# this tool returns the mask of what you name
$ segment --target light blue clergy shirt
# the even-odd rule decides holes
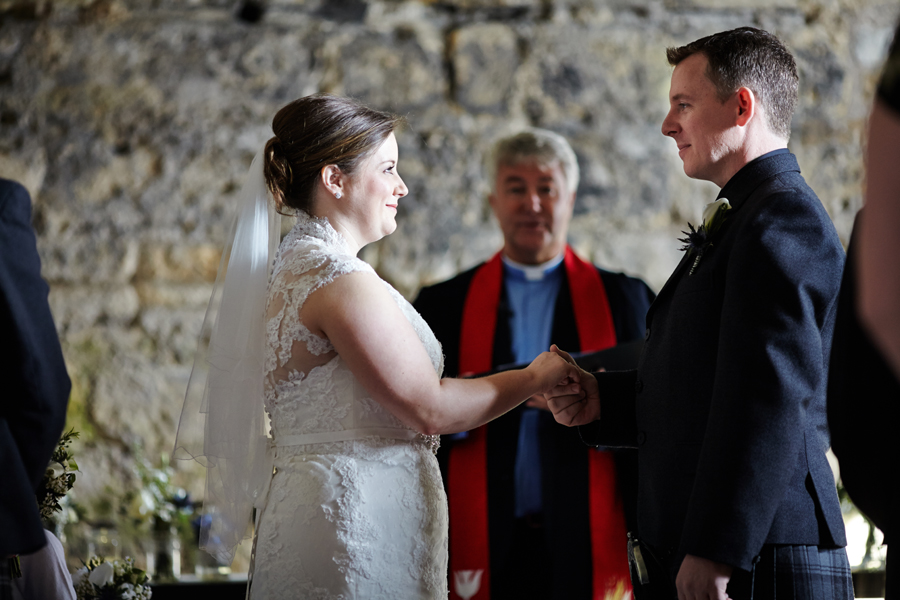
[[[555,306],[564,273],[562,266],[563,254],[541,265],[521,265],[503,256],[504,270],[504,283],[510,310],[509,323],[512,341],[512,352],[516,363],[528,363],[542,352],[549,350]],[[515,517],[542,513],[541,465],[540,458],[540,409],[523,408],[519,431],[514,477],[515,487]]]

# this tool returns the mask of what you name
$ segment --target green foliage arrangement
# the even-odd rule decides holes
[[[41,518],[47,521],[51,521],[56,513],[62,510],[61,502],[72,488],[76,479],[75,471],[78,471],[78,466],[74,459],[69,447],[73,441],[79,437],[79,433],[72,429],[61,437],[48,465],[37,497]]]
[[[73,574],[72,578],[78,600],[150,600],[152,592],[148,582],[149,578],[145,572],[135,567],[133,559],[127,556],[124,560],[107,561],[95,556],[87,561],[84,566]]]

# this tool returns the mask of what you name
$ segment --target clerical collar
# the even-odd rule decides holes
[[[565,253],[563,252],[556,257],[546,262],[536,265],[527,265],[516,262],[507,257],[505,254],[501,256],[503,263],[508,267],[514,270],[522,273],[527,281],[540,281],[548,274],[552,272],[562,263]]]

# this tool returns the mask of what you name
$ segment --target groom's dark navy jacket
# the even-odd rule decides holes
[[[0,178],[0,385],[4,386],[0,399],[0,557],[10,554],[27,554],[39,550],[46,542],[35,496],[36,491],[64,426],[70,384],[48,302],[48,286],[40,277],[40,262],[30,221],[31,203],[26,189],[14,182]]]
[[[596,374],[600,385],[601,419],[581,429],[585,439],[602,445],[638,447],[639,460],[638,526],[644,541],[672,553],[678,565],[686,553],[748,570],[764,543],[837,547],[847,543],[833,476],[824,453],[829,445],[825,408],[828,360],[845,254],[827,212],[801,176],[795,156],[786,152],[766,155],[746,165],[722,189],[719,197],[729,199],[733,209],[690,275],[696,256],[685,256],[648,311],[644,347],[637,371]]]

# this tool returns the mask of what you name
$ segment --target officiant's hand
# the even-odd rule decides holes
[[[593,375],[577,366],[573,358],[566,352],[553,345],[550,350],[564,359],[579,372],[580,391],[573,394],[567,386],[558,386],[544,394],[550,409],[558,423],[569,426],[583,425],[599,419],[600,415],[599,388]]]
[[[683,561],[676,578],[676,584],[678,600],[728,600],[726,589],[733,570],[731,566],[688,554]]]

